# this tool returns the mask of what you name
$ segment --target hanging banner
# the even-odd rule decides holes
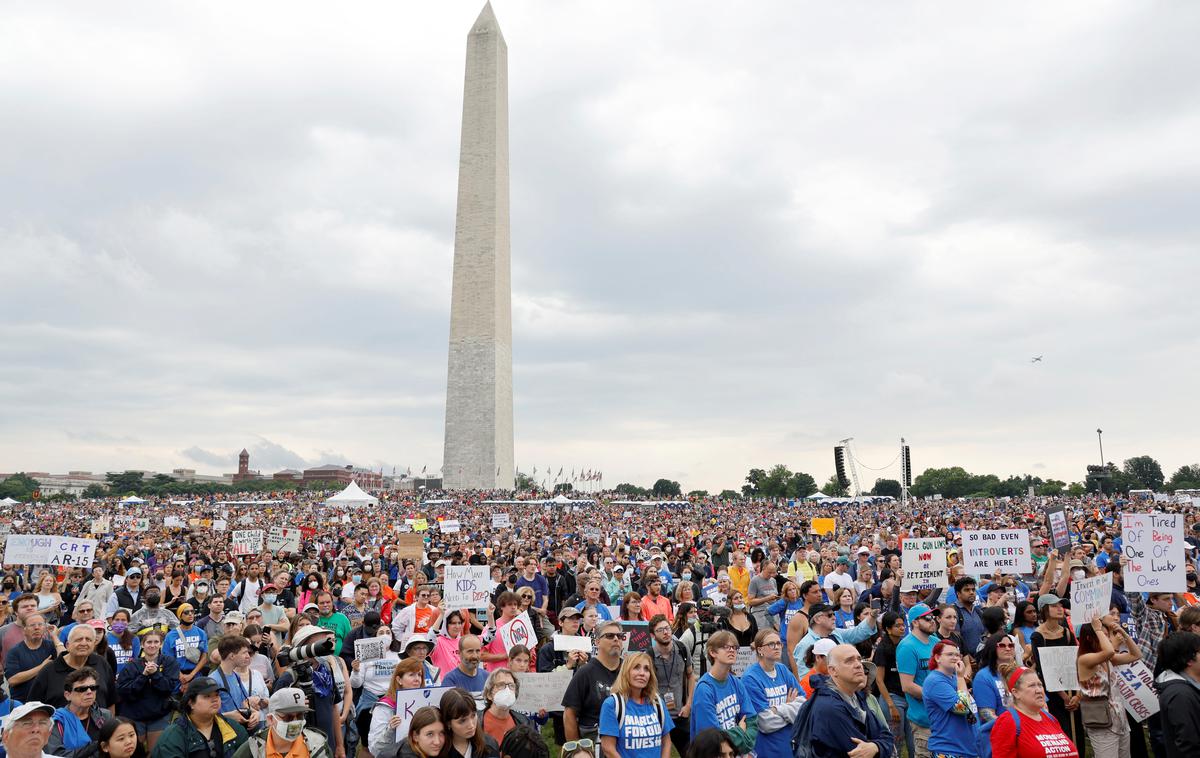
[[[941,538],[917,538],[902,540],[902,559],[903,575],[902,590],[920,590],[948,587],[947,566],[947,553],[945,540]]]
[[[267,549],[273,553],[282,550],[291,553],[299,553],[302,534],[299,528],[271,527],[268,534],[267,543]]]
[[[1148,514],[1122,514],[1122,569],[1125,589],[1129,591],[1182,593],[1188,591],[1186,585],[1186,564],[1184,558],[1183,515],[1152,513]]]
[[[32,565],[54,565],[68,567],[91,568],[98,540],[65,536],[14,534],[10,534],[6,541],[3,561],[7,564]]]
[[[1031,554],[1028,530],[1022,529],[1000,529],[984,531],[961,531],[963,541],[961,555],[965,574],[972,576],[990,576],[997,571],[1006,574],[1032,574]]]
[[[239,530],[232,533],[230,553],[236,556],[257,554],[262,551],[263,545],[263,530]]]
[[[491,587],[490,570],[489,566],[454,566],[445,567],[444,596],[446,610],[487,608],[490,601]]]
[[[1112,573],[1105,573],[1094,577],[1071,581],[1071,602],[1070,615],[1077,634],[1082,627],[1107,614],[1112,600]]]

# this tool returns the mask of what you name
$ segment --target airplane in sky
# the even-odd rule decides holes
[[[1039,355],[1037,356],[1036,356],[1031,359],[1031,363],[1035,363],[1042,362],[1043,355]]]

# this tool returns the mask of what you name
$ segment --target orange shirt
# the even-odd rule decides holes
[[[641,616],[643,620],[648,621],[656,614],[662,614],[666,617],[668,621],[673,623],[673,613],[670,601],[666,596],[660,594],[656,602],[651,595],[647,594],[641,598]]]
[[[515,727],[515,721],[510,713],[505,720],[501,720],[491,714],[490,709],[484,711],[484,727],[485,733],[492,737],[499,744],[503,742],[504,736],[508,731]]]

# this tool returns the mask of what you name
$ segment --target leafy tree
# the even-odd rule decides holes
[[[892,479],[877,479],[871,491],[871,494],[882,496],[890,496],[897,499],[901,497],[902,491],[902,487],[899,481]]]
[[[40,486],[38,482],[24,473],[16,473],[0,482],[0,499],[11,498],[23,502],[32,501],[32,495]]]
[[[1149,455],[1131,457],[1124,462],[1123,471],[1127,476],[1134,480],[1143,488],[1158,491],[1162,489],[1164,482],[1164,475],[1160,464]]]
[[[1180,467],[1172,476],[1167,486],[1172,492],[1179,489],[1200,489],[1200,464],[1193,464]]]
[[[750,497],[760,496],[762,493],[762,484],[767,475],[765,470],[761,469],[751,469],[746,478],[746,484],[741,487],[743,495]]]
[[[735,491],[730,489],[725,489],[718,495],[718,499],[723,500],[721,501],[735,500],[739,499],[742,495]]]
[[[573,485],[569,482],[563,482],[555,485],[554,489],[554,493],[559,494],[557,493],[570,494],[573,490]]]
[[[953,498],[964,497],[972,493],[978,480],[960,467],[931,468],[916,477],[910,490],[914,496],[923,497],[928,497],[934,494],[940,494],[946,498]]]
[[[1086,486],[1080,482],[1074,482],[1069,485],[1067,489],[1067,494],[1072,497],[1079,497],[1083,495],[1087,492]]]
[[[821,492],[830,496],[845,496],[847,493],[847,489],[841,486],[835,474],[821,487]]]
[[[143,472],[135,471],[127,471],[120,473],[113,472],[106,475],[106,479],[109,484],[109,488],[113,494],[121,495],[140,492],[145,485]]]
[[[797,499],[804,498],[818,491],[818,486],[814,478],[809,474],[802,472],[795,472],[789,480],[786,495]]]
[[[535,483],[529,475],[518,471],[515,478],[515,486],[516,490],[521,491],[531,490],[535,488]]]
[[[1057,496],[1062,495],[1066,487],[1066,483],[1061,481],[1052,479],[1045,482],[1036,488],[1036,494],[1042,496]]]
[[[617,493],[629,496],[644,496],[650,494],[648,490],[639,486],[629,483],[621,483],[614,488]]]
[[[677,497],[681,495],[681,486],[678,482],[663,478],[659,478],[654,484],[652,488],[652,494],[658,497]]]
[[[689,498],[706,498],[710,495],[707,490],[693,490],[688,493]]]

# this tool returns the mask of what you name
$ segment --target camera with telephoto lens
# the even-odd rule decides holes
[[[293,686],[302,691],[311,707],[317,701],[313,681],[313,661],[320,657],[334,654],[335,644],[333,637],[318,642],[306,645],[283,647],[275,658],[281,667],[290,667],[293,674]],[[313,726],[313,714],[311,710],[304,715],[307,726]]]
[[[702,640],[720,629],[716,622],[718,617],[729,617],[729,609],[722,606],[717,606],[711,598],[702,598],[697,604],[697,613]]]

